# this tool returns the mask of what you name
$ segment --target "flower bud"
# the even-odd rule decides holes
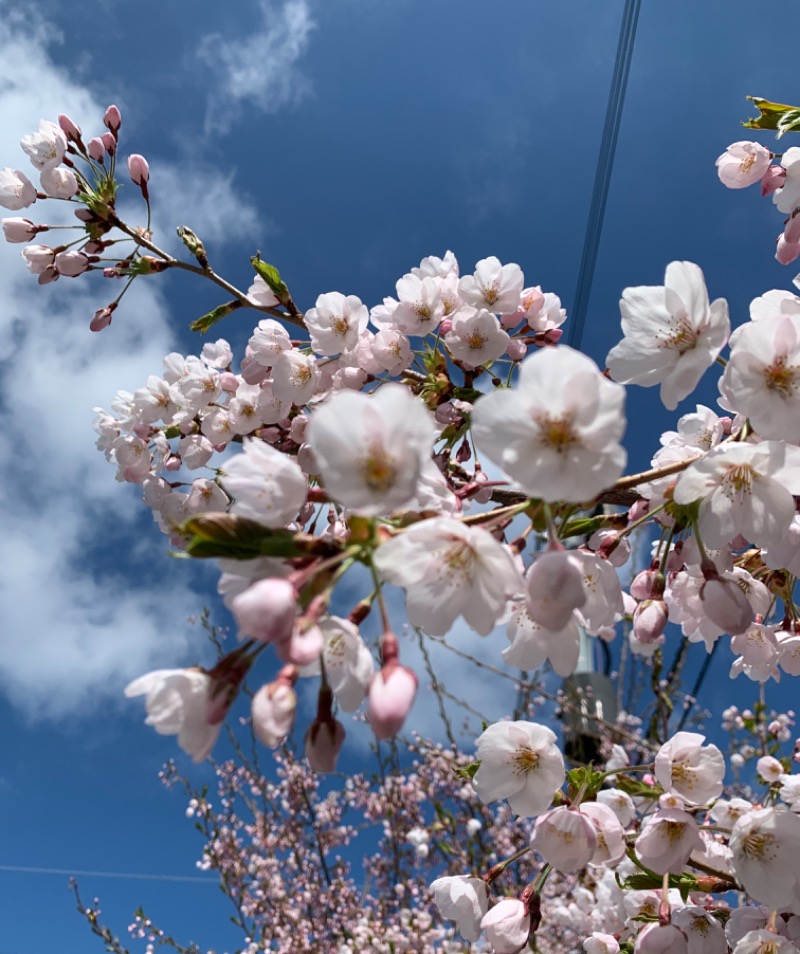
[[[275,748],[283,742],[291,730],[294,722],[297,700],[293,686],[297,679],[297,670],[292,666],[286,666],[281,671],[275,681],[261,687],[254,695],[251,706],[251,714],[254,733],[261,743],[270,748]]]
[[[26,218],[16,217],[2,219],[2,228],[4,236],[7,242],[12,243],[25,243],[30,241],[34,238],[38,231],[43,231],[46,227],[38,227],[32,222]]]
[[[116,140],[113,134],[109,132],[102,134],[101,141],[106,151],[110,155],[115,154],[117,146]]]
[[[413,705],[418,687],[418,679],[413,670],[400,664],[397,658],[397,641],[394,634],[386,633],[383,639],[382,650],[384,663],[382,669],[372,677],[368,692],[367,718],[378,740],[388,739],[397,735]]]
[[[110,305],[102,308],[96,311],[90,323],[90,330],[93,332],[98,332],[103,330],[111,324],[113,312],[117,308],[117,303],[115,302]]]
[[[668,620],[668,610],[666,604],[663,600],[645,600],[638,605],[633,615],[633,633],[640,642],[647,644],[654,642],[663,634]]]
[[[90,157],[97,162],[103,162],[106,152],[104,143],[102,139],[97,137],[91,139],[87,145],[87,151]]]
[[[480,926],[485,932],[494,954],[517,954],[527,945],[531,924],[531,919],[525,905],[520,899],[506,898],[497,903],[483,916]]]
[[[257,581],[233,599],[231,605],[240,635],[266,642],[282,642],[291,639],[295,621],[297,602],[294,588],[288,580],[277,578],[268,578]]]
[[[327,773],[335,770],[337,759],[345,738],[345,729],[339,721],[331,717],[327,719],[317,719],[310,725],[305,737],[305,754],[313,770],[320,773]]]
[[[127,163],[130,176],[133,183],[143,188],[149,181],[150,176],[149,165],[146,159],[141,154],[133,154],[128,157]]]
[[[771,165],[764,174],[761,181],[761,191],[762,197],[766,197],[785,185],[786,169],[777,165]]]
[[[121,113],[117,106],[112,104],[107,109],[104,115],[103,123],[115,136],[121,125]]]
[[[783,233],[777,239],[775,258],[781,265],[787,265],[796,260],[800,255],[800,243],[795,242],[789,243]]]
[[[54,265],[59,275],[67,277],[77,277],[86,271],[89,267],[89,258],[83,252],[72,250],[59,253],[55,256]]]
[[[81,132],[80,127],[75,124],[66,114],[58,114],[58,122],[59,126],[66,136],[68,140],[77,141],[81,139]]]

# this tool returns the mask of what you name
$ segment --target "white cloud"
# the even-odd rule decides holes
[[[163,355],[176,348],[172,319],[158,283],[135,282],[109,329],[97,336],[89,333],[88,322],[94,310],[111,299],[121,287],[92,275],[39,288],[19,258],[20,245],[0,245],[0,411],[4,421],[0,441],[0,514],[0,605],[2,609],[0,691],[31,717],[56,718],[87,711],[118,696],[127,679],[149,669],[205,655],[202,634],[192,631],[185,617],[201,609],[206,597],[192,589],[192,568],[168,562],[166,541],[152,528],[134,489],[115,483],[113,468],[95,448],[91,424],[94,405],[108,405],[117,388],[135,389],[160,369]],[[86,128],[100,128],[104,106],[51,63],[46,49],[58,39],[28,17],[15,17],[0,1],[0,115],[0,164],[29,170],[18,144],[20,136],[36,128],[40,119],[64,111]],[[247,215],[223,179],[212,201],[237,216]],[[51,219],[53,203],[38,203],[24,213],[36,221]],[[225,219],[211,230],[215,238],[238,231],[238,222]],[[183,174],[182,180],[191,195],[206,187]],[[199,222],[209,227],[208,217],[200,208]]]
[[[208,134],[227,132],[248,106],[262,113],[270,114],[297,102],[310,92],[310,82],[298,67],[298,62],[308,48],[310,34],[315,27],[307,0],[286,0],[282,4],[272,0],[260,0],[261,25],[241,35],[226,37],[218,33],[209,34],[200,43],[197,56],[213,71],[216,88],[209,98],[205,126]]]

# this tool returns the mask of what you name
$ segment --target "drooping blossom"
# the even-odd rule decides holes
[[[283,668],[273,682],[263,685],[253,696],[251,704],[251,715],[253,731],[260,742],[270,748],[275,748],[285,740],[293,726],[297,704],[297,697],[293,687],[297,677],[297,671],[294,666],[288,665]]]
[[[22,137],[20,145],[35,167],[40,171],[59,164],[64,157],[67,147],[67,138],[62,129],[55,123],[42,119],[38,131]]]
[[[491,946],[492,954],[518,954],[527,944],[531,920],[522,901],[511,898],[504,898],[492,907],[482,918],[481,925]]]
[[[27,207],[36,201],[37,195],[36,189],[26,176],[21,172],[7,167],[0,170],[0,206],[12,211],[17,211]]]
[[[624,339],[608,354],[607,363],[613,379],[621,383],[646,386],[661,385],[661,400],[668,409],[672,410],[695,389],[702,375],[714,362],[727,341],[730,333],[727,301],[719,298],[710,304],[703,274],[699,266],[689,262],[673,262],[667,266],[664,286],[644,286],[625,288],[620,304]]]
[[[131,698],[144,695],[147,714],[145,723],[152,726],[159,735],[178,735],[178,745],[197,762],[202,762],[210,753],[220,732],[220,723],[210,724],[207,720],[207,711],[212,683],[211,677],[207,673],[194,669],[155,670],[134,680],[125,687],[125,696]]]
[[[581,870],[589,864],[595,852],[597,844],[597,831],[591,819],[580,810],[560,806],[544,813],[537,818],[531,838],[531,847],[558,871],[567,873]]]
[[[532,817],[547,810],[565,778],[564,759],[556,743],[556,735],[545,726],[527,721],[495,723],[487,728],[477,741],[477,758],[481,764],[473,780],[476,793],[483,803],[506,798],[513,812],[524,817]]]
[[[498,390],[476,401],[472,417],[473,436],[479,448],[530,496],[552,501],[582,502],[590,499],[613,484],[625,466],[626,452],[618,442],[625,430],[624,389],[604,378],[592,360],[571,348],[560,346],[541,350],[521,362],[518,388]]]
[[[466,941],[477,940],[481,932],[481,921],[488,909],[489,900],[486,882],[479,878],[464,875],[438,878],[430,886],[437,907],[442,917],[456,922],[456,929]]]

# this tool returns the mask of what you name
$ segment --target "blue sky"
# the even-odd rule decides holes
[[[0,165],[27,168],[17,141],[44,119],[66,111],[87,129],[96,129],[109,101],[122,108],[124,148],[149,157],[159,236],[167,243],[175,225],[188,224],[203,237],[217,270],[246,286],[254,249],[279,265],[301,309],[334,288],[377,304],[419,258],[452,248],[465,270],[487,254],[521,264],[529,281],[572,301],[623,3],[423,0],[243,0],[227,9],[215,3],[85,1],[75,8],[50,0],[19,5],[0,0]],[[0,679],[6,757],[0,767],[4,865],[192,876],[199,846],[179,798],[162,790],[155,775],[176,746],[141,726],[141,706],[120,700],[127,679],[153,667],[195,661],[202,637],[185,619],[214,600],[215,572],[169,561],[162,536],[93,446],[92,408],[159,371],[164,353],[201,347],[186,331],[187,323],[219,302],[212,288],[182,278],[137,284],[107,333],[91,337],[87,319],[108,297],[101,281],[66,281],[39,289],[10,246],[0,248],[0,322],[5,332],[0,381],[3,538],[0,596],[4,619]],[[713,161],[740,132],[747,93],[790,102],[797,97],[775,39],[798,34],[800,11],[782,10],[781,21],[758,22],[749,3],[676,1],[643,5],[593,294],[582,346],[600,363],[619,336],[618,296],[625,285],[659,284],[670,259],[689,259],[703,266],[712,297],[728,297],[734,325],[746,319],[749,299],[792,278],[771,256],[780,218],[755,192],[731,193],[717,183]],[[0,871],[0,954],[82,954],[95,944],[72,911],[63,876]],[[100,894],[108,917],[121,932],[141,902],[178,935],[220,950],[232,944],[224,899],[208,884],[83,877],[84,897]],[[633,470],[647,466],[660,432],[675,422],[652,391],[631,390],[628,446]],[[238,314],[219,332],[241,347],[252,325]],[[712,382],[695,399],[714,402]],[[753,699],[751,686],[742,682],[743,706]]]

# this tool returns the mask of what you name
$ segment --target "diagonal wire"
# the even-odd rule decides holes
[[[569,332],[567,340],[570,345],[577,348],[582,337],[593,279],[618,138],[621,119],[640,10],[640,0],[626,0],[619,38],[593,191]]]
[[[154,874],[84,870],[69,868],[57,868],[11,865],[0,865],[0,872],[61,875],[85,877],[93,877],[116,878],[161,881],[218,884],[218,879],[209,877]]]

